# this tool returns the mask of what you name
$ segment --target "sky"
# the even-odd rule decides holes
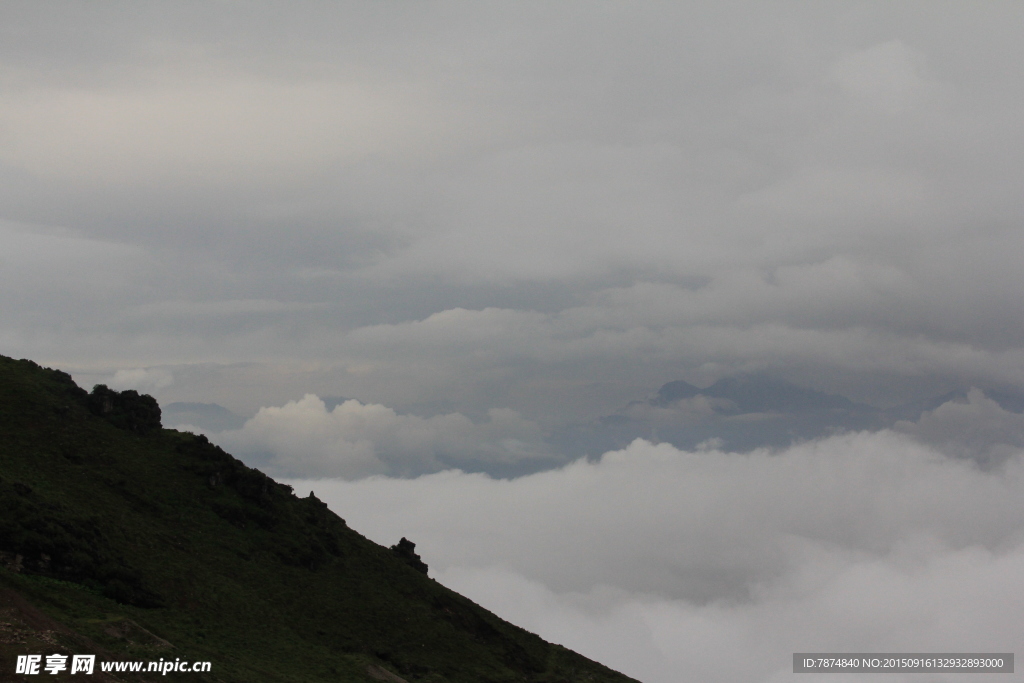
[[[0,353],[69,371],[79,383],[145,391],[161,402],[218,403],[245,423],[210,437],[275,475],[308,485],[356,528],[383,544],[409,535],[438,578],[518,623],[652,683],[679,680],[789,681],[788,656],[812,649],[1014,649],[1024,625],[1009,582],[1022,560],[1020,475],[1024,419],[992,396],[1024,392],[1022,181],[1024,177],[1024,5],[1013,2],[236,2],[11,1],[0,8]],[[699,388],[742,376],[772,377],[882,410],[956,391],[957,397],[873,427],[739,450],[729,439],[674,446],[649,429],[644,440],[596,448],[580,461],[558,436],[612,415],[635,415],[666,382],[684,380]],[[698,396],[655,418],[707,423],[729,407]],[[736,422],[773,419],[772,414],[728,414]],[[715,653],[736,663],[714,671]]]

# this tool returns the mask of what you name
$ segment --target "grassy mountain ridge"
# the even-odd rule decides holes
[[[245,465],[200,436],[159,428],[159,410],[148,396],[98,389],[88,395],[67,374],[0,356],[0,680],[23,680],[12,673],[17,654],[98,654],[100,659],[183,659],[213,662],[211,674],[169,674],[162,679],[200,681],[360,681],[487,682],[630,681],[624,676],[507,623],[419,572],[409,544],[390,550],[362,537],[312,495],[298,498],[290,488]],[[143,674],[118,674],[122,680],[147,680]]]

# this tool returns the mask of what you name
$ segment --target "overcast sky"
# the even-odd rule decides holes
[[[819,462],[800,448],[820,449],[821,479],[861,452],[858,494],[877,502],[872,482],[894,464],[870,455],[891,445],[905,460],[899,484],[952,494],[951,510],[995,504],[986,487],[1017,489],[1023,421],[979,393],[885,432],[814,441],[771,461],[704,448],[710,511],[702,513],[668,494],[642,502],[663,458],[690,459],[667,445],[636,444],[637,481],[618,482],[621,455],[563,468],[548,436],[553,430],[611,413],[677,379],[705,387],[722,378],[755,371],[883,407],[959,389],[1024,391],[1024,205],[1024,4],[1017,2],[235,2],[11,2],[0,4],[0,353],[66,369],[86,388],[97,382],[150,392],[161,401],[217,402],[251,421],[222,441],[289,477],[335,477],[345,496],[389,487],[431,500],[442,491],[452,506],[416,512],[415,539],[445,579],[517,613],[527,625],[597,655],[640,617],[664,626],[615,656],[646,682],[670,681],[691,650],[672,648],[678,623],[710,623],[727,653],[779,614],[795,620],[804,599],[816,623],[762,649],[723,680],[786,678],[764,658],[827,642],[839,647],[975,647],[935,625],[935,639],[857,638],[841,628],[814,640],[828,620],[829,580],[855,596],[860,582],[914,582],[907,634],[926,599],[964,564],[978,581],[1021,564],[1019,514],[919,529],[930,508],[850,506],[812,533],[792,526],[825,499],[795,497],[790,506],[744,499],[735,514],[766,515],[760,533],[730,526],[735,552],[714,545],[715,524],[751,477],[777,478],[779,497],[792,497],[784,473]],[[463,556],[439,529],[458,513],[501,526],[513,512],[487,495],[492,479],[440,470],[473,460],[486,472],[530,462],[547,471],[502,484],[535,492],[553,538],[629,535],[657,550],[676,532],[645,517],[701,518],[678,532],[699,559],[622,547],[622,563],[584,552],[568,555],[575,582],[548,572],[549,553],[518,565],[505,554]],[[593,477],[643,512],[588,522],[570,504]],[[981,473],[964,464],[978,453],[997,453],[1005,468]],[[396,520],[374,527],[392,544],[404,526]],[[876,538],[862,525],[876,517],[887,531]],[[862,604],[859,629],[875,614]],[[476,515],[473,500],[494,505]]]
[[[508,408],[545,422],[594,416],[681,378],[704,385],[736,371],[764,370],[875,403],[894,403],[962,383],[1024,385],[1020,201],[1024,90],[1020,3],[437,3],[39,2],[6,2],[0,10],[0,287],[2,352],[68,368],[88,384],[122,371],[162,367],[164,380],[147,386],[162,400],[213,400],[245,415],[310,393],[356,398],[423,415]]]

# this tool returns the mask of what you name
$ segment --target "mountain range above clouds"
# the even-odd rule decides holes
[[[795,442],[850,431],[872,431],[894,428],[913,433],[922,417],[948,404],[967,406],[982,400],[987,401],[989,409],[1011,416],[1024,412],[1024,393],[1019,390],[961,387],[940,395],[884,408],[854,401],[844,396],[810,389],[768,374],[749,374],[726,377],[702,388],[681,380],[665,383],[653,396],[632,402],[613,413],[584,424],[572,425],[556,431],[551,437],[559,451],[578,456],[597,456],[607,451],[622,448],[637,438],[669,443],[681,449],[715,448],[741,452],[762,447],[783,447]]]
[[[457,454],[444,444],[431,444],[438,462],[427,470],[455,468],[506,479],[556,467],[581,457],[595,458],[606,452],[621,449],[638,438],[687,450],[719,449],[742,453],[757,448],[782,448],[797,442],[848,432],[895,429],[960,454],[970,451],[976,460],[998,459],[991,448],[969,450],[964,444],[983,438],[997,444],[1024,445],[1024,392],[1012,389],[960,387],[942,394],[889,407],[874,406],[839,395],[805,387],[775,376],[762,373],[727,376],[703,388],[682,380],[669,381],[645,399],[632,401],[615,411],[584,423],[573,423],[532,435],[533,441],[520,446],[524,457],[507,454],[502,460],[483,456],[488,441],[479,441],[477,456],[472,445],[463,445]],[[162,407],[166,424],[230,440],[257,427],[247,419],[215,403],[172,402]],[[351,427],[353,416],[335,415],[335,409],[352,399],[337,396],[309,397],[322,403],[322,418],[338,418]],[[364,433],[380,451],[385,432],[380,429]],[[425,418],[392,413],[392,420],[436,420],[438,416]],[[291,425],[305,432],[320,429],[312,423]],[[355,439],[354,432],[341,431],[338,443]],[[359,411],[387,409],[357,402]],[[253,451],[252,458],[261,459],[265,454]],[[275,450],[264,443],[263,451]],[[501,439],[508,444],[509,432]],[[244,453],[246,446],[234,445]]]

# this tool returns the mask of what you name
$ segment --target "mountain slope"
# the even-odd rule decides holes
[[[511,625],[425,576],[408,542],[389,550],[364,539],[311,494],[300,499],[287,487],[249,468],[203,438],[159,428],[159,410],[148,396],[99,389],[89,396],[64,373],[0,356],[0,680],[23,680],[12,673],[15,654],[96,653],[100,659],[183,659],[212,662],[211,674],[170,674],[162,679],[200,681],[368,681],[383,680],[477,682],[630,681],[624,676]]]

